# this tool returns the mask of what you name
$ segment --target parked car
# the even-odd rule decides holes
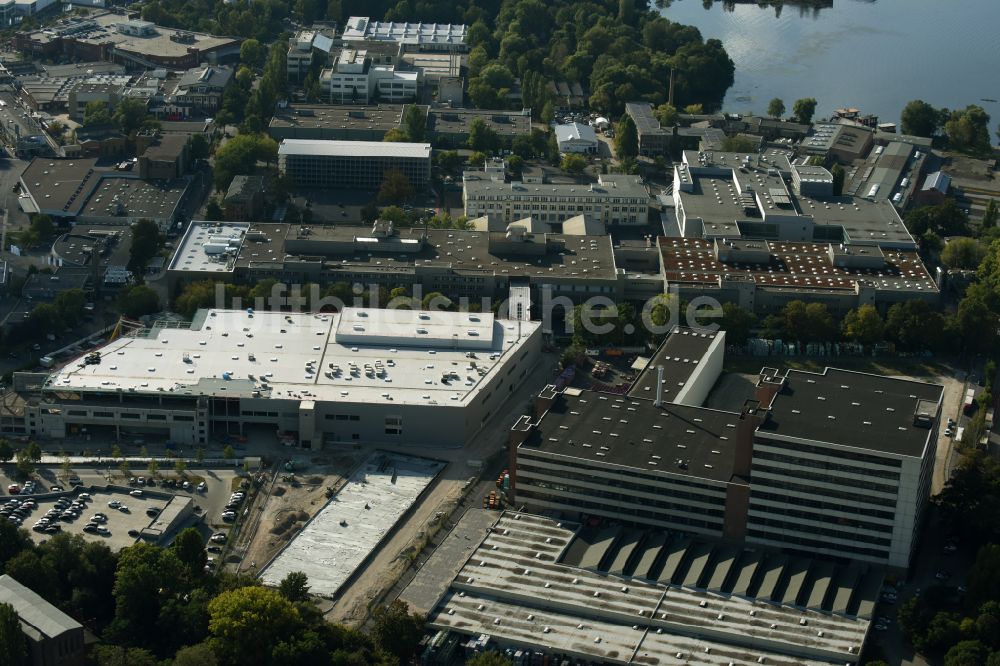
[[[219,543],[224,543],[227,539],[227,535],[222,532],[217,532],[210,537],[211,541]]]
[[[134,497],[142,497],[143,495],[143,491],[138,489],[137,489],[130,491],[130,495]]]

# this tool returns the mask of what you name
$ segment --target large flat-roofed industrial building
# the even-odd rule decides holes
[[[690,238],[740,238],[779,241],[875,244],[884,249],[916,250],[916,241],[908,231],[894,206],[888,200],[858,196],[834,196],[832,174],[819,167],[792,164],[785,152],[773,149],[761,154],[684,151],[682,161],[674,166],[673,205],[669,211],[676,219],[679,235]]]
[[[389,171],[399,171],[408,179],[411,186],[418,191],[425,189],[429,184],[431,161],[431,145],[427,143],[418,143],[324,140],[285,139],[281,141],[278,153],[280,171],[294,182],[295,186],[302,189],[353,188],[365,190],[378,190]]]
[[[533,416],[524,416],[512,427],[509,451],[515,505],[576,518],[610,520],[782,548],[787,550],[907,569],[915,545],[918,527],[929,493],[942,396],[942,386],[829,368],[821,373],[763,369],[753,395],[738,411],[722,411],[699,406],[721,370],[722,335],[675,329],[626,395],[547,387],[537,397]]]
[[[51,374],[28,408],[33,434],[59,439],[76,427],[147,433],[188,445],[206,443],[213,434],[246,434],[252,431],[269,432],[308,448],[320,449],[324,443],[345,442],[402,443],[432,447],[461,445],[476,433],[538,362],[541,346],[540,324],[496,319],[490,314],[347,308],[339,313],[307,314],[271,311],[201,310],[189,326],[159,324],[101,346],[99,364],[77,359]]]
[[[529,233],[517,228],[509,232],[467,231],[440,229],[396,229],[390,222],[378,221],[371,229],[346,226],[307,227],[285,224],[246,224],[195,222],[189,226],[168,267],[169,284],[203,279],[250,284],[269,277],[288,284],[347,282],[383,286],[389,289],[402,286],[416,293],[418,288],[425,294],[438,291],[452,298],[505,298],[513,282],[526,278],[539,303],[545,294],[581,300],[598,295],[621,299],[623,292],[623,275],[617,268],[610,236]]]
[[[882,312],[894,303],[912,300],[924,300],[934,305],[940,301],[940,290],[915,250],[883,249],[873,244],[841,244],[714,238],[659,237],[657,241],[663,278],[667,289],[676,288],[682,297],[689,300],[699,296],[710,296],[722,302],[732,302],[761,315],[778,312],[790,301],[799,300],[823,303],[832,311],[841,314],[867,303],[875,304]]]
[[[512,649],[534,651],[534,659],[552,658],[552,663],[578,662],[609,664],[703,664],[713,666],[740,664],[802,665],[853,664],[859,659],[883,576],[877,568],[851,565],[843,566],[808,558],[791,558],[775,552],[687,538],[659,530],[638,530],[612,526],[588,527],[551,517],[508,511],[501,515],[464,563],[427,619],[431,628],[466,635],[478,650]]]
[[[463,52],[469,50],[465,41],[467,29],[464,24],[450,24],[373,21],[368,17],[351,16],[347,20],[341,37],[344,41],[355,42],[392,42],[400,44],[407,51],[434,52]]]

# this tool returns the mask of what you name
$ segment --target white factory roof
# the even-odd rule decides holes
[[[558,143],[570,141],[582,141],[590,143],[596,143],[596,133],[592,126],[574,122],[567,124],[560,124],[554,125],[554,129]]]
[[[169,266],[170,270],[179,270],[201,272],[229,272],[232,268],[228,260],[235,256],[250,225],[245,223],[215,222],[208,224],[191,221],[172,258]]]
[[[358,141],[324,140],[302,139],[283,139],[279,147],[279,155],[337,156],[346,157],[373,157],[430,158],[432,144],[426,143]]]
[[[509,362],[540,324],[494,319],[492,314],[344,308],[344,312],[320,314],[233,310],[204,310],[190,328],[156,327],[136,336],[119,338],[100,348],[102,363],[87,365],[79,358],[51,375],[46,386],[52,390],[268,397],[272,399],[461,406],[473,399],[483,385]]]

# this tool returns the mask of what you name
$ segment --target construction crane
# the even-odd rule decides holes
[[[141,323],[127,318],[125,316],[121,316],[114,328],[109,337],[109,342],[117,339],[123,335],[127,335],[146,328]]]

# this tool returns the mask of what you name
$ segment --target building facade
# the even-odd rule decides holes
[[[431,145],[421,143],[385,143],[358,141],[313,141],[298,139],[284,139],[279,146],[279,170],[290,178],[298,188],[307,189],[336,188],[354,188],[366,190],[378,190],[389,171],[399,171],[406,177],[415,191],[423,191],[429,184],[431,161]]]

